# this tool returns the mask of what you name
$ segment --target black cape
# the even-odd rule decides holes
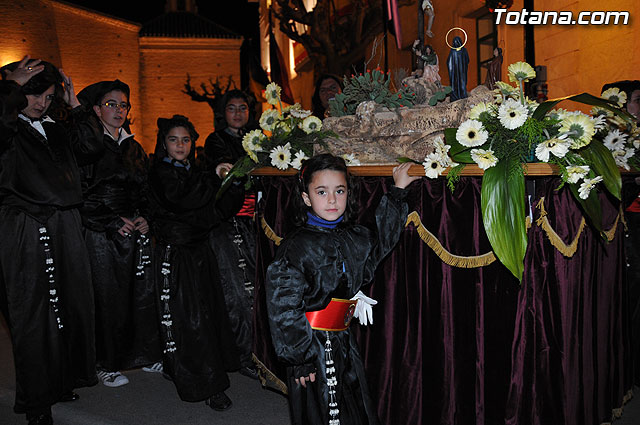
[[[462,41],[460,37],[456,36],[453,41],[453,47],[450,51],[447,61],[447,65],[452,92],[450,96],[451,101],[467,98],[468,96],[466,87],[467,85],[467,76],[469,61],[469,56],[466,48],[462,47]],[[455,48],[461,48],[458,50]]]
[[[208,233],[221,220],[235,214],[241,205],[243,196],[241,187],[231,187],[218,203],[214,200],[220,181],[213,175],[193,168],[189,169],[174,163],[166,162],[160,157],[156,159],[150,173],[150,196],[153,231],[158,243],[154,251],[157,290],[164,298],[158,299],[162,322],[161,331],[164,354],[164,371],[171,376],[181,399],[194,402],[203,400],[229,387],[229,381],[226,371],[239,368],[237,353],[227,314],[219,278],[216,259],[208,243]]]
[[[331,229],[307,225],[298,229],[284,240],[267,272],[265,285],[271,333],[276,354],[287,366],[288,392],[294,424],[327,424],[329,419],[327,383],[324,346],[328,334],[330,338],[337,377],[337,394],[340,424],[346,425],[378,423],[376,408],[369,395],[363,364],[354,338],[350,330],[331,332],[312,330],[304,312],[321,310],[327,306],[332,298],[351,299],[366,284],[372,280],[378,264],[392,249],[398,241],[409,209],[404,201],[407,191],[393,187],[382,199],[376,211],[377,235],[361,225],[341,226]],[[316,382],[307,384],[307,389],[295,383],[294,379],[316,371]]]

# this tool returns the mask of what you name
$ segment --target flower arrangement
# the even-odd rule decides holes
[[[336,95],[335,98],[329,101],[329,107],[331,116],[336,117],[355,114],[356,109],[360,103],[372,100],[390,109],[394,109],[401,107],[412,106],[416,95],[407,87],[403,87],[399,90],[395,91],[390,88],[390,72],[385,73],[379,68],[349,77],[345,76],[343,81],[344,87],[342,93]]]
[[[223,192],[234,178],[242,178],[258,167],[271,166],[284,170],[291,168],[300,169],[302,161],[312,156],[314,144],[323,144],[323,139],[329,136],[335,136],[332,132],[322,131],[322,122],[319,118],[312,115],[310,111],[302,109],[300,104],[283,107],[280,96],[281,88],[275,83],[270,83],[265,89],[265,98],[272,107],[264,111],[259,120],[260,129],[252,130],[244,135],[242,142],[246,155],[237,160],[224,179],[219,194]]]
[[[484,170],[482,183],[481,200],[484,227],[495,254],[506,267],[521,281],[523,270],[523,261],[527,243],[525,216],[525,190],[524,177],[527,162],[538,161],[553,164],[558,168],[561,178],[559,189],[567,185],[585,212],[590,223],[602,234],[601,211],[596,188],[602,186],[620,200],[621,179],[618,167],[636,161],[633,156],[638,144],[638,130],[629,114],[619,108],[620,104],[606,93],[599,98],[585,93],[539,104],[526,98],[523,91],[523,83],[536,76],[534,69],[526,62],[517,62],[508,67],[509,81],[517,83],[517,87],[498,81],[493,102],[474,105],[468,119],[457,128],[445,129],[446,144],[442,139],[436,142],[435,151],[427,156],[422,163],[427,177],[436,178],[449,167],[447,178],[450,189],[454,190],[462,170],[469,164],[476,164]],[[597,113],[592,116],[579,112],[552,108],[565,98],[595,106]],[[417,162],[406,157],[398,160]]]

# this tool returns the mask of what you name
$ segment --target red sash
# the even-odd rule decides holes
[[[322,310],[307,312],[305,314],[312,328],[317,330],[332,331],[341,331],[347,329],[354,314],[357,300],[351,300],[332,298],[332,299],[328,306]]]

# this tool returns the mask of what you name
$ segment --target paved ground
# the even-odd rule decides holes
[[[198,425],[202,424],[225,425],[290,425],[286,397],[271,390],[263,389],[259,383],[236,373],[231,374],[231,388],[226,392],[235,403],[230,410],[223,412],[213,411],[203,403],[187,403],[180,400],[172,383],[156,373],[147,373],[140,370],[124,372],[130,380],[130,384],[117,388],[109,388],[99,384],[93,387],[76,390],[81,397],[77,402],[58,404],[53,407],[55,425]],[[25,416],[13,414],[15,380],[10,341],[4,321],[0,314],[0,425],[26,425]],[[625,407],[623,417],[615,422],[614,425],[640,425],[640,390],[637,386],[634,391],[636,395]]]
[[[81,399],[74,402],[57,404],[53,407],[54,425],[196,425],[203,424],[226,425],[290,425],[286,396],[268,389],[263,389],[259,382],[236,373],[230,374],[231,387],[227,392],[234,404],[228,411],[218,412],[211,409],[203,403],[188,403],[180,400],[173,384],[157,373],[145,373],[141,369],[124,372],[131,382],[127,385],[117,388],[109,388],[99,384],[93,387],[76,390]],[[17,415],[13,413],[15,382],[11,345],[5,323],[0,314],[0,425],[26,425],[25,415]]]

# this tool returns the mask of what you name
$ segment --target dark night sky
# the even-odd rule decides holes
[[[258,3],[250,3],[246,0],[196,0],[199,14],[245,37],[258,37]],[[63,0],[69,3],[77,4],[83,7],[142,24],[164,13],[166,0],[149,0],[142,2],[131,0]]]

